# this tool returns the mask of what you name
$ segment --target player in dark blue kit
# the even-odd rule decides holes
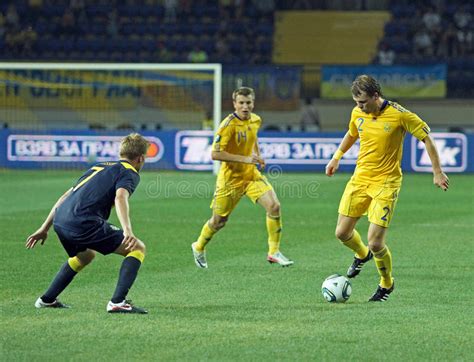
[[[129,135],[122,139],[120,147],[120,160],[116,162],[108,162],[96,164],[83,175],[72,188],[59,198],[41,227],[27,239],[26,246],[29,249],[33,248],[39,240],[43,244],[52,225],[69,257],[68,261],[62,266],[45,294],[38,298],[35,304],[35,308],[69,308],[56,298],[69,284],[77,273],[94,259],[96,251],[105,254],[116,253],[125,257],[120,270],[118,282],[113,296],[107,306],[107,313],[132,313],[147,314],[146,310],[133,305],[125,298],[134,281],[145,255],[145,244],[133,234],[129,213],[129,198],[136,188],[140,180],[138,173],[144,164],[149,142],[137,133]],[[122,229],[109,224],[107,220],[114,204]]]

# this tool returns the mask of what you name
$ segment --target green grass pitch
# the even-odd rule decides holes
[[[426,174],[406,175],[387,241],[393,254],[396,288],[387,303],[369,304],[367,300],[377,287],[378,275],[372,261],[354,281],[352,296],[346,304],[328,304],[322,297],[320,287],[324,278],[333,273],[344,273],[352,260],[351,252],[339,244],[334,235],[338,203],[349,173],[328,178],[321,174],[286,174],[269,177],[279,195],[282,205],[284,228],[282,251],[296,262],[290,269],[266,263],[266,236],[264,210],[244,198],[225,227],[208,246],[209,270],[200,270],[194,265],[190,247],[210,213],[209,205],[214,185],[214,176],[202,173],[143,172],[141,184],[131,199],[131,215],[135,234],[147,244],[147,257],[129,296],[137,305],[149,308],[149,315],[108,315],[104,309],[114,289],[121,259],[118,255],[100,256],[79,274],[60,298],[74,308],[67,310],[36,310],[33,305],[67,257],[52,230],[45,246],[26,251],[24,241],[41,223],[56,200],[79,175],[79,171],[4,171],[0,173],[1,287],[1,344],[0,357],[3,361],[180,360],[368,360],[470,360],[474,354],[473,333],[473,275],[474,175],[451,175],[451,190],[443,192],[432,185],[432,177]],[[367,219],[362,219],[358,228],[366,241]]]

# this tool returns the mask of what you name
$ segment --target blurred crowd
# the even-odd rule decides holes
[[[383,65],[402,64],[423,64],[446,63],[449,68],[448,82],[460,84],[459,90],[474,85],[474,2],[469,0],[306,0],[60,0],[17,0],[0,3],[0,57],[5,60],[82,61],[149,62],[173,63],[188,62],[216,62],[224,64],[272,64],[272,54],[275,11],[282,10],[350,10],[360,11],[361,21],[370,14],[364,11],[377,10],[389,10],[392,15],[391,20],[385,25],[383,37],[374,53],[374,63]]]
[[[70,60],[126,61],[135,62],[219,62],[225,64],[271,64],[274,7],[274,0],[222,0],[218,1],[202,0],[18,0],[10,3],[0,3],[0,51],[3,59]]]
[[[385,65],[400,64],[426,64],[444,62],[453,63],[464,62],[468,63],[474,61],[474,2],[470,1],[435,1],[394,1],[391,7],[392,19],[385,25],[384,37],[379,44],[378,52],[373,62]]]

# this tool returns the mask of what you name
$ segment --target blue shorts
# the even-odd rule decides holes
[[[124,238],[123,230],[112,225],[106,222],[105,221],[102,225],[98,226],[88,238],[78,237],[77,233],[71,231],[58,226],[54,225],[55,230],[61,243],[69,256],[73,257],[87,249],[92,249],[104,255],[113,253],[120,245]]]

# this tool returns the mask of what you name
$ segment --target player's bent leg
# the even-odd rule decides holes
[[[213,213],[211,219],[206,222],[202,229],[198,240],[191,245],[194,259],[196,266],[199,268],[205,269],[208,268],[206,252],[205,247],[210,241],[216,232],[224,227],[228,219],[228,216],[221,216]]]
[[[115,253],[125,256],[120,269],[117,285],[112,298],[107,305],[107,312],[112,313],[131,313],[144,314],[149,313],[144,309],[133,305],[130,301],[126,300],[126,297],[135,280],[142,263],[144,261],[146,250],[145,244],[141,240],[137,240],[137,242],[132,250],[130,251],[125,250],[125,247],[122,243],[115,251]]]
[[[385,243],[387,228],[373,223],[371,223],[369,227],[369,247],[374,255],[374,257],[377,269],[380,276],[380,281],[379,286],[386,295],[390,294],[393,289],[392,264],[392,258],[391,253],[388,247]],[[373,297],[378,293],[376,292]]]
[[[66,263],[62,266],[45,294],[38,298],[35,303],[35,308],[69,308],[69,306],[59,301],[57,298],[62,291],[69,285],[77,273],[80,271],[94,259],[96,252],[90,249],[86,249],[85,251],[79,252],[75,257],[70,257]]]
[[[335,233],[336,237],[342,242],[342,244],[355,252],[354,260],[347,270],[347,277],[352,278],[356,277],[360,272],[364,264],[370,260],[373,256],[368,247],[363,243],[359,233],[355,228],[357,222],[360,218],[351,217],[339,214],[338,221]]]
[[[77,258],[79,262],[76,267],[76,268],[70,264],[76,272],[78,272],[93,261],[96,255],[96,251],[89,249],[86,250],[77,254],[76,257]]]
[[[357,223],[359,219],[359,217],[351,217],[340,214],[339,214],[336,228],[335,233],[336,236],[339,240],[343,242],[346,240],[350,239]]]

